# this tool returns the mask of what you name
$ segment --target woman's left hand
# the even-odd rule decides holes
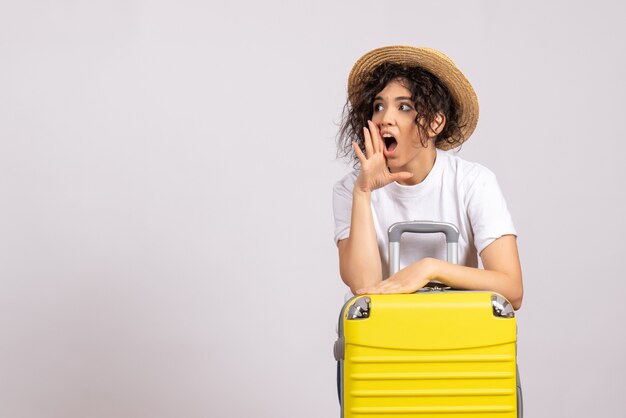
[[[401,270],[392,276],[376,285],[357,290],[357,294],[387,294],[412,293],[424,287],[427,283],[435,278],[435,265],[438,260],[425,258]]]

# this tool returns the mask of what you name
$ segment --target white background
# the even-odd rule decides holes
[[[0,2],[0,416],[14,418],[159,417],[338,417],[332,349],[336,319],[345,290],[338,276],[331,210],[331,188],[350,167],[335,160],[334,138],[345,97],[347,75],[354,61],[369,49],[390,44],[429,46],[447,52],[472,81],[481,102],[479,129],[458,155],[483,164],[496,172],[518,229],[526,292],[519,316],[519,354],[527,417],[621,416],[626,372],[624,245],[624,111],[626,56],[623,1],[310,1],[212,2],[202,1],[38,1]]]

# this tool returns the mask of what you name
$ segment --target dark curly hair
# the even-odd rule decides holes
[[[358,82],[359,88],[346,102],[342,115],[342,119],[337,137],[338,157],[344,157],[351,156],[356,166],[358,160],[352,148],[352,142],[356,141],[360,148],[365,153],[363,128],[373,116],[373,103],[376,96],[390,81],[398,80],[410,91],[417,113],[415,122],[418,126],[421,136],[422,145],[426,146],[428,136],[426,130],[433,122],[439,112],[445,116],[446,120],[443,130],[435,137],[435,146],[439,148],[443,146],[447,149],[456,147],[463,142],[459,120],[458,107],[446,86],[433,74],[420,67],[413,67],[395,63],[382,63]]]

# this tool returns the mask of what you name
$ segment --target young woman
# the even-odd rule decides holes
[[[352,156],[358,168],[338,182],[334,188],[335,239],[338,245],[341,277],[354,293],[407,293],[416,291],[433,279],[457,289],[493,290],[505,296],[517,310],[521,306],[523,291],[521,270],[516,242],[516,233],[504,199],[493,173],[479,164],[468,162],[446,151],[457,147],[469,138],[478,121],[478,101],[471,84],[447,56],[433,49],[404,46],[393,46],[371,50],[356,62],[349,76],[348,96],[338,142],[340,153]],[[450,222],[459,228],[459,265],[445,262],[445,246],[441,234],[404,234],[400,271],[388,278],[388,245],[387,230],[392,223],[408,220],[424,220]],[[477,268],[479,255],[484,269]]]

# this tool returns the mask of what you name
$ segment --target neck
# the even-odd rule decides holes
[[[396,171],[407,171],[413,173],[413,175],[410,179],[399,182],[400,184],[410,186],[420,184],[428,176],[434,165],[437,155],[436,149],[433,143],[426,148],[422,149],[418,156],[411,161],[405,166]]]

